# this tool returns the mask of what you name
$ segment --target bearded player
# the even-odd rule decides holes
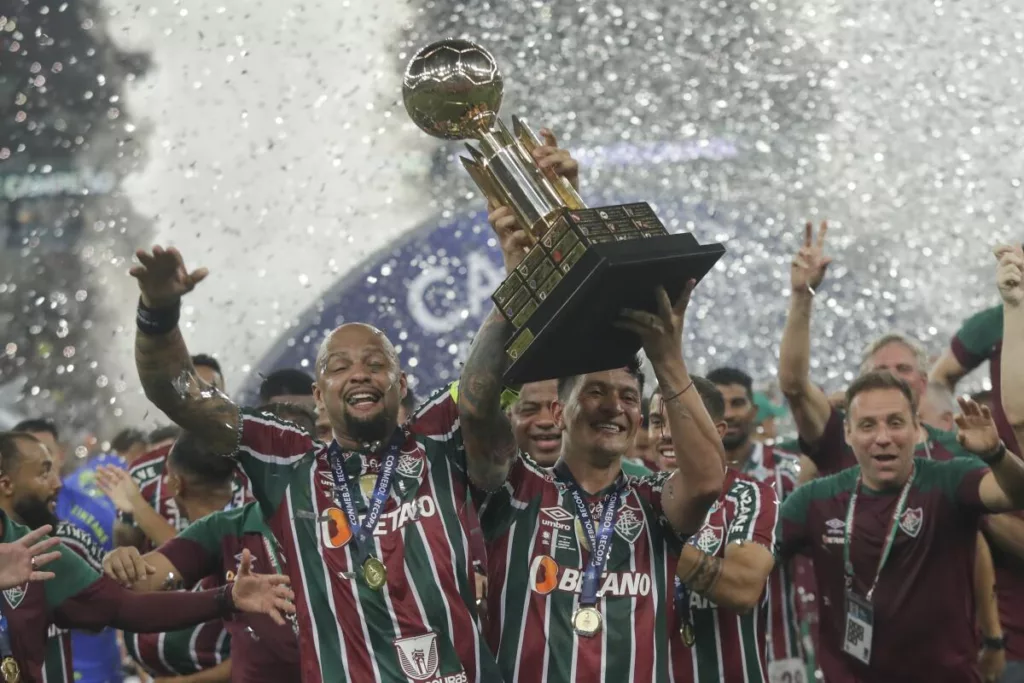
[[[501,485],[515,449],[464,439],[464,429],[478,414],[445,390],[428,400],[400,429],[397,412],[408,387],[393,345],[381,331],[364,324],[345,324],[327,335],[316,358],[314,396],[319,414],[329,417],[333,441],[328,445],[316,444],[303,432],[277,419],[245,411],[197,378],[178,326],[181,299],[208,274],[203,269],[188,273],[178,251],[158,248],[137,254],[141,264],[131,270],[141,286],[135,359],[146,395],[174,421],[203,440],[211,452],[236,458],[251,481],[253,492],[277,539],[296,594],[304,681],[317,681],[463,680],[496,680],[501,676],[478,631],[470,546],[474,524],[469,482],[487,490]],[[533,150],[539,164],[575,179],[576,162],[549,137],[546,145]],[[466,393],[471,397],[481,383],[475,378]],[[474,348],[490,330],[485,324]]]

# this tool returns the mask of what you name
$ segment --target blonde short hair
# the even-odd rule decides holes
[[[879,337],[868,345],[862,354],[860,368],[860,375],[871,371],[870,362],[873,355],[883,348],[895,343],[901,344],[911,350],[915,357],[918,371],[926,375],[930,365],[930,359],[926,350],[918,341],[907,335],[897,332],[892,332]]]

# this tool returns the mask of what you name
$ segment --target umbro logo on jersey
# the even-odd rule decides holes
[[[580,569],[560,566],[551,556],[539,555],[531,562],[530,578],[534,592],[545,595],[556,590],[579,594],[582,588],[583,573]],[[651,590],[651,575],[643,572],[604,572],[597,596],[629,597],[648,596]]]
[[[840,544],[844,543],[845,521],[838,518],[833,518],[825,521],[826,532],[823,536],[822,541],[824,545],[835,544]]]
[[[28,583],[2,591],[5,599],[12,609],[16,609],[23,601],[27,593]]]
[[[571,523],[574,517],[571,513],[560,507],[550,507],[546,508],[541,508],[540,524],[543,526],[554,528],[560,531],[571,531],[572,527]]]
[[[922,526],[923,520],[923,510],[920,506],[916,508],[909,508],[905,510],[900,519],[899,523],[899,527],[909,536],[916,538]]]

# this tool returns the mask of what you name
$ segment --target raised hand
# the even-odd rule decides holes
[[[0,591],[23,585],[28,582],[45,581],[56,577],[53,572],[39,570],[39,568],[60,557],[60,552],[51,550],[61,543],[58,538],[45,538],[52,530],[52,526],[45,525],[10,543],[0,543]]]
[[[174,247],[166,249],[154,245],[152,252],[139,250],[135,253],[140,264],[129,269],[129,274],[137,279],[143,303],[150,308],[161,308],[176,304],[182,296],[192,291],[208,274],[208,269],[200,268],[190,272],[186,269],[181,254]]]
[[[995,422],[988,407],[977,403],[969,398],[957,397],[962,412],[954,418],[957,426],[957,439],[961,446],[968,451],[977,455],[983,456],[993,453],[999,448],[1001,442]]]
[[[97,485],[104,494],[108,496],[120,512],[134,515],[136,502],[141,498],[140,490],[130,474],[120,467],[109,465],[105,465],[97,468],[95,473]]]
[[[143,559],[137,548],[130,546],[123,546],[115,549],[105,556],[103,562],[103,569],[105,575],[126,587],[130,587],[137,582],[154,574],[156,570]]]
[[[575,190],[579,190],[579,164],[571,155],[569,151],[558,147],[558,142],[552,130],[546,128],[539,131],[544,144],[533,149],[533,155],[539,167],[543,170],[550,170],[557,174],[566,178]]]
[[[682,356],[682,336],[685,312],[697,280],[690,279],[673,305],[664,288],[659,286],[656,291],[658,314],[630,309],[623,309],[618,320],[614,323],[616,327],[636,333],[641,337],[645,353],[650,361],[654,364]]]
[[[806,291],[814,291],[820,286],[828,266],[833,260],[825,255],[824,250],[828,227],[826,221],[822,221],[819,228],[817,240],[813,239],[813,226],[810,221],[805,224],[804,242],[802,246],[794,257],[791,264],[791,283],[793,292]]]
[[[236,578],[232,588],[232,598],[236,608],[243,612],[267,614],[279,625],[285,625],[285,613],[290,614],[296,612],[293,603],[294,595],[288,586],[290,582],[287,576],[276,574],[255,574],[251,572],[252,558],[250,553],[247,549],[242,552],[241,560]]]
[[[1024,251],[1020,245],[1001,245],[993,251],[998,260],[997,275],[997,282],[1000,294],[1005,305],[1013,307],[1019,306],[1024,299]]]

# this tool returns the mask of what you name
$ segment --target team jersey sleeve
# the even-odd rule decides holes
[[[998,305],[984,310],[968,318],[962,325],[953,338],[950,349],[957,361],[967,370],[973,370],[990,357],[995,347],[1001,339],[1003,332],[1002,325],[1003,319],[1002,306]]]
[[[735,543],[754,542],[763,546],[774,554],[776,550],[776,534],[779,517],[779,507],[777,497],[773,488],[764,482],[740,479],[736,481],[727,494],[727,499],[731,499],[734,505],[735,514],[730,523],[726,538],[726,543]]]
[[[848,455],[844,432],[844,419],[842,413],[832,408],[822,436],[815,444],[809,444],[804,439],[799,440],[800,450],[810,458],[818,468],[820,476],[824,476],[835,473],[853,464],[852,457]]]
[[[147,453],[135,464],[129,470],[129,474],[133,482],[139,490],[144,500],[156,510],[160,509],[156,494],[159,487],[158,483],[163,476],[167,455],[170,450],[170,446],[166,446]],[[118,510],[118,522],[137,528],[137,524],[132,516],[126,517]]]
[[[479,517],[484,539],[489,542],[501,536],[509,527],[519,511],[527,508],[531,499],[541,494],[541,489],[546,477],[544,470],[525,453],[520,452],[513,463],[506,481],[502,487],[488,494],[477,491],[473,494],[478,501],[483,501],[479,505]]]
[[[92,568],[89,563],[68,547],[62,543],[55,548],[60,552],[60,557],[47,565],[46,570],[54,573],[56,578],[43,583],[47,607],[51,611],[56,610],[64,601],[91,586],[101,578],[101,574]]]
[[[984,514],[989,512],[980,498],[980,481],[990,470],[979,458],[972,457],[959,457],[943,462],[928,461],[920,462],[918,466],[922,468],[920,476],[928,478],[936,477],[948,500],[952,502],[965,511],[975,514]]]
[[[219,571],[221,562],[222,544],[224,538],[241,536],[242,519],[245,512],[245,508],[212,513],[191,524],[176,537],[161,545],[157,551],[166,557],[178,572],[185,587],[190,588],[204,578]]]
[[[102,573],[102,566],[104,555],[103,549],[92,534],[80,528],[69,522],[59,522],[54,535],[62,540],[63,545],[70,549],[88,564],[96,573]]]
[[[457,407],[458,395],[458,381],[433,393],[416,411],[408,422],[409,429],[419,441],[434,445],[434,450],[428,447],[428,451],[437,450],[443,453],[459,476],[468,477],[465,451]]]
[[[796,489],[780,506],[775,541],[776,555],[782,562],[805,549],[810,543],[810,534],[808,528],[808,520],[812,498],[812,489],[818,482],[812,482]]]
[[[283,499],[289,480],[285,473],[315,447],[312,439],[302,429],[290,422],[282,420],[270,414],[254,410],[242,409],[240,413],[239,444],[232,457],[238,461],[249,482],[253,495],[267,518],[273,515]]]

